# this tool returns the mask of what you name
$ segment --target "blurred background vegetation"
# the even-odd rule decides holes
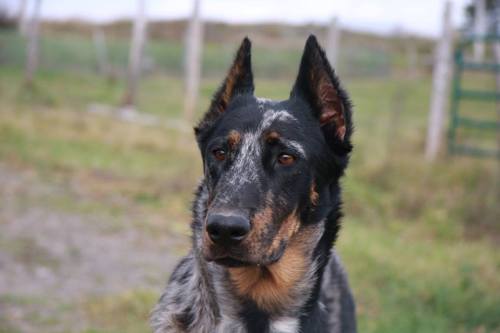
[[[45,21],[41,24],[39,66],[33,86],[23,85],[26,40],[6,18],[0,26],[0,332],[149,332],[147,317],[177,259],[189,250],[190,199],[203,170],[190,125],[183,120],[183,64],[186,21],[161,21],[149,23],[136,114],[114,112],[122,104],[132,22],[118,21],[98,27],[106,37],[109,70],[99,73],[94,40],[96,26],[82,21]],[[343,30],[337,70],[354,103],[355,147],[350,166],[343,181],[345,218],[337,246],[348,271],[357,302],[360,332],[500,332],[500,218],[498,161],[441,154],[433,164],[423,158],[431,88],[433,40],[397,32],[386,36]],[[205,26],[200,97],[196,112],[200,117],[229,65],[240,39],[247,34],[252,40],[257,95],[281,100],[287,97],[296,74],[305,37],[314,32],[325,42],[326,28],[318,25],[294,26],[282,24],[236,25],[206,22]],[[477,130],[473,136],[494,143],[494,136]],[[494,86],[494,81],[475,77],[466,82]],[[482,108],[470,103],[469,110]]]

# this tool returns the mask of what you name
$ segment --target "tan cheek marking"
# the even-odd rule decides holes
[[[272,210],[270,207],[266,207],[261,211],[256,214],[253,220],[253,227],[260,229],[264,227],[267,224],[271,223],[272,219]]]
[[[300,222],[294,211],[293,213],[286,218],[282,223],[278,232],[274,238],[272,243],[270,247],[267,252],[268,255],[272,255],[273,252],[277,251],[280,245],[282,240],[288,241],[298,230],[300,225]]]
[[[309,264],[308,260],[302,251],[301,246],[290,244],[279,261],[266,267],[253,266],[249,267],[233,268],[229,269],[230,278],[234,285],[239,295],[249,297],[256,303],[258,307],[266,311],[275,312],[282,308],[291,301],[290,291],[304,275]]]
[[[249,297],[262,309],[273,312],[277,311],[289,304],[291,296],[290,292],[307,271],[307,267],[311,264],[310,259],[311,252],[315,244],[314,227],[303,229],[299,234],[300,222],[296,216],[293,214],[287,218],[275,239],[276,243],[273,242],[273,246],[279,246],[280,240],[285,238],[290,240],[288,245],[283,255],[278,262],[264,267],[256,266],[236,268],[230,268],[229,273],[236,290],[239,295]]]
[[[310,192],[310,200],[313,206],[317,206],[319,199],[319,195],[317,191],[316,190],[316,184],[314,181],[311,185]]]
[[[256,254],[261,251],[260,247],[261,239],[266,232],[266,226],[272,222],[272,210],[270,207],[266,207],[255,215],[252,221],[252,226],[250,235],[245,239],[245,243],[247,248],[250,253]]]

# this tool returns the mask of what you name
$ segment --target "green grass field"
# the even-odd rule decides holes
[[[346,82],[355,106],[355,148],[350,167],[344,180],[345,219],[337,246],[347,269],[357,301],[360,332],[500,332],[500,213],[498,193],[498,166],[495,161],[442,155],[434,165],[425,164],[423,150],[431,80],[365,79]],[[189,233],[189,208],[192,192],[201,173],[200,160],[193,136],[172,128],[140,125],[88,113],[86,108],[93,103],[119,105],[124,85],[90,74],[41,72],[32,91],[21,90],[22,73],[17,69],[2,67],[0,73],[0,162],[15,169],[31,171],[40,182],[66,184],[83,179],[85,198],[82,202],[62,199],[42,201],[48,208],[81,213],[90,212],[114,215],[119,220],[132,206],[145,217],[135,226],[153,237],[164,232],[178,238]],[[82,332],[149,332],[146,318],[158,295],[158,290],[138,288],[100,297],[90,296],[74,304],[61,304],[61,313],[75,311],[83,313],[88,323]],[[182,82],[173,76],[152,75],[142,81],[138,105],[141,112],[154,114],[167,120],[180,119],[182,107]],[[292,81],[256,78],[257,94],[272,98],[286,98]],[[199,115],[205,107],[218,81],[204,80]],[[0,314],[0,332],[16,332],[16,328]],[[0,295],[0,309],[3,302],[35,302],[29,299],[14,299]],[[185,246],[174,250],[177,256],[188,249],[187,239]],[[125,199],[124,203],[110,200],[118,194]]]

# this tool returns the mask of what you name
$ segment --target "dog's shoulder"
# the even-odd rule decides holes
[[[170,277],[166,287],[151,314],[150,322],[154,332],[157,333],[182,332],[188,332],[193,323],[196,319],[192,308],[194,301],[193,297],[197,295],[196,291],[192,290],[194,285],[193,280],[197,278],[195,259],[192,253],[180,260]]]
[[[192,252],[183,258],[182,258],[172,273],[165,289],[151,314],[150,322],[154,333],[166,333],[191,332],[210,333],[214,332],[217,323],[218,313],[218,306],[214,297],[215,293],[213,290],[206,277],[207,272],[200,265],[195,255]]]
[[[356,326],[355,305],[354,298],[349,285],[347,276],[339,257],[334,249],[332,252],[329,262],[325,268],[321,290],[320,301],[324,306],[328,314],[328,324],[331,332],[352,333],[356,332]]]

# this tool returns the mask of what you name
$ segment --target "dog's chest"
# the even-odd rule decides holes
[[[270,332],[273,333],[294,333],[298,332],[299,328],[299,320],[296,318],[281,318],[270,323]]]
[[[270,320],[264,324],[259,328],[252,328],[250,327],[242,321],[233,319],[227,317],[223,317],[219,324],[216,331],[218,333],[286,333],[299,333],[299,318],[284,317],[273,320]]]

